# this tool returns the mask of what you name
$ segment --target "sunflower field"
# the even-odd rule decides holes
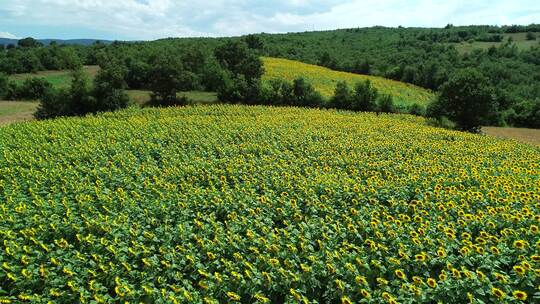
[[[540,148],[514,142],[430,127],[419,117],[292,108],[217,105],[161,109],[132,109],[95,116],[9,125],[0,129],[0,303],[522,303],[538,303],[540,296]]]
[[[372,84],[380,93],[391,95],[395,101],[397,105],[408,106],[415,104],[422,106],[426,106],[433,97],[433,92],[417,86],[393,80],[375,76],[365,75],[336,71],[323,67],[286,59],[266,57],[262,57],[265,72],[262,78],[264,83],[274,79],[282,79],[291,82],[295,79],[301,77],[308,81],[323,97],[328,98],[332,97],[335,91],[336,86],[339,81],[346,81],[351,89],[358,82],[369,80]]]

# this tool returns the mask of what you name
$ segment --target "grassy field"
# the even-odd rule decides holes
[[[25,101],[0,101],[0,126],[6,125],[14,122],[18,122],[25,121],[33,119],[33,114],[37,108],[38,104],[37,102]]]
[[[182,92],[178,93],[178,96],[186,97],[190,100],[195,104],[211,104],[217,102],[217,94],[214,92],[190,91],[188,92]],[[128,90],[127,92],[131,100],[135,103],[139,105],[143,105],[150,101],[151,92],[144,90]]]
[[[460,54],[469,53],[475,49],[479,49],[486,50],[493,46],[497,47],[507,42],[507,40],[510,36],[512,38],[517,48],[521,50],[528,49],[532,46],[540,46],[540,37],[535,40],[526,40],[526,33],[514,33],[512,34],[503,34],[504,38],[502,42],[481,42],[475,41],[471,43],[469,42],[453,43]]]
[[[513,297],[528,297],[533,304],[538,285],[540,190],[540,149],[515,142],[426,126],[422,117],[295,108],[225,105],[156,109],[130,109],[87,118],[71,118],[11,125],[0,129],[0,232],[3,240],[0,252],[0,299],[5,303],[236,303],[464,303],[471,297],[474,303],[518,303]]]
[[[45,79],[52,84],[57,87],[66,87],[70,85],[71,81],[71,71],[61,70],[63,71],[44,71],[33,73],[17,74],[10,76],[12,80],[21,83],[26,79],[36,77]],[[90,79],[93,79],[99,70],[99,66],[84,66],[83,70],[89,75]]]
[[[538,129],[517,128],[495,127],[483,127],[482,132],[488,135],[497,137],[514,139],[525,143],[529,143],[535,145],[540,145],[540,130]]]
[[[302,77],[309,81],[324,97],[330,97],[333,95],[337,82],[346,80],[351,87],[357,82],[369,79],[376,88],[382,93],[392,95],[397,105],[411,105],[415,103],[422,105],[426,105],[434,94],[428,90],[412,85],[379,77],[335,71],[322,67],[285,59],[263,57],[264,67],[266,72],[263,77],[263,81],[267,81],[271,79],[278,78],[293,81],[295,78]]]

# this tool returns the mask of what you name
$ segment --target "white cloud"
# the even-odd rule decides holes
[[[237,35],[256,32],[280,32],[380,25],[393,26],[443,26],[448,23],[461,24],[524,24],[540,21],[540,1],[534,0],[495,1],[485,0],[459,0],[453,1],[429,0],[353,0],[349,1],[337,0],[312,1],[302,0],[224,0],[204,1],[186,0],[180,1],[162,0],[19,0],[17,1],[5,1],[0,7],[0,20],[11,25],[31,25],[79,27],[134,39],[153,39],[172,36],[218,36]]]
[[[20,39],[20,38],[8,32],[4,32],[0,31],[0,38],[16,39]]]

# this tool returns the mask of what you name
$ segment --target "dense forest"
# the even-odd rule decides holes
[[[178,90],[194,90],[221,91],[221,97],[230,101],[254,100],[260,72],[244,58],[251,56],[266,56],[286,58],[319,65],[338,70],[380,76],[413,84],[439,92],[447,82],[464,71],[473,69],[477,78],[482,77],[482,84],[493,98],[496,115],[490,115],[486,124],[540,127],[540,44],[536,42],[540,26],[535,24],[526,26],[474,26],[460,27],[449,25],[444,28],[389,28],[379,27],[348,29],[329,31],[282,34],[260,34],[229,38],[173,38],[147,42],[117,42],[107,45],[98,42],[88,46],[50,44],[46,47],[31,38],[20,40],[17,45],[0,46],[0,72],[8,74],[60,69],[72,69],[81,65],[105,65],[113,61],[122,66],[121,72],[126,88],[162,91],[163,96],[155,93],[156,99],[165,100],[175,92],[160,87],[167,79],[167,75],[175,74],[173,86]],[[11,86],[4,94],[16,96],[18,88]],[[239,42],[248,47],[246,51],[233,44]],[[514,38],[519,33],[528,44]],[[467,45],[471,50],[464,51],[459,48]],[[2,84],[0,75],[0,94]]]

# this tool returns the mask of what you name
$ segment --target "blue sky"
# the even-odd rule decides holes
[[[129,40],[145,40],[169,37],[204,36],[225,36],[264,32],[271,33],[371,26],[375,25],[441,27],[449,23],[457,25],[474,24],[521,24],[540,23],[540,0],[493,1],[485,0],[452,1],[402,0],[375,0],[351,1],[331,0],[323,1],[289,0],[266,1],[262,0],[209,0],[203,1],[179,0],[0,0],[0,37],[15,38],[26,37],[67,39],[78,38],[85,38]]]

